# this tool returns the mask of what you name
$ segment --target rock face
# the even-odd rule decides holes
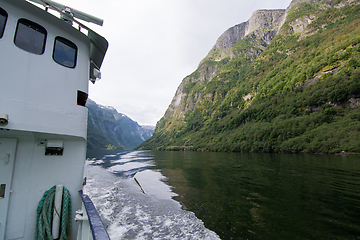
[[[208,54],[201,62],[197,70],[183,79],[165,115],[157,124],[153,137],[141,144],[140,149],[207,151],[317,153],[360,152],[359,110],[360,84],[359,37],[360,11],[360,0],[294,0],[286,10],[257,10],[248,21],[232,27],[223,33]]]
[[[207,82],[211,81],[217,73],[219,63],[243,56],[252,61],[256,59],[278,33],[285,22],[288,15],[292,8],[298,4],[310,2],[321,4],[323,8],[331,7],[331,0],[293,0],[290,4],[287,9],[269,10],[258,10],[254,12],[249,20],[234,26],[225,31],[219,38],[206,57],[201,61],[197,70],[192,74],[184,78],[178,88],[173,99],[164,116],[165,119],[175,119],[181,117],[188,110],[194,110],[195,104],[199,101],[201,94],[194,96],[190,96],[184,91],[184,87],[190,83],[203,85]],[[316,33],[309,33],[304,30],[313,20],[317,16],[304,16],[301,20],[297,20],[288,24],[292,27],[291,32],[298,33],[303,33],[300,39]],[[235,44],[246,38],[251,39],[253,46],[252,48],[247,45],[245,49],[237,48]],[[349,4],[357,0],[348,0]],[[341,2],[338,7],[340,7],[345,4]]]
[[[285,10],[256,10],[251,17],[248,22],[248,27],[246,30],[245,35],[247,35],[256,30],[260,33],[259,36],[264,35],[265,31],[273,30],[277,30],[278,33],[278,31],[284,16]]]
[[[212,80],[218,69],[218,63],[227,59],[231,59],[245,53],[244,52],[234,50],[233,48],[238,42],[246,37],[248,37],[255,40],[254,48],[257,48],[251,52],[250,56],[251,60],[255,59],[276,35],[283,24],[286,10],[279,9],[281,10],[259,10],[255,11],[250,19],[246,22],[234,26],[225,31],[218,39],[217,41],[206,57],[201,61],[197,70],[192,74],[184,78],[177,90],[174,97],[163,118],[181,118],[184,113],[188,110],[193,110],[201,95],[189,96],[184,90],[185,85],[190,83],[202,85]]]
[[[210,51],[206,58],[217,61],[219,61],[231,55],[232,51],[232,47],[238,42],[243,39],[247,36],[251,34],[253,38],[259,38],[264,40],[268,45],[272,39],[278,32],[280,28],[283,21],[285,10],[258,10],[253,13],[250,19],[246,22],[236,25],[230,28],[221,35],[214,46]],[[204,60],[199,64],[201,65]],[[236,57],[233,54],[232,57]]]
[[[246,33],[246,29],[248,28],[249,22],[249,21],[234,26],[230,28],[221,35],[207,56],[211,56],[212,61],[213,60],[218,61],[230,54],[231,50],[232,47],[239,41],[245,37]],[[216,54],[219,50],[219,54],[217,57]]]

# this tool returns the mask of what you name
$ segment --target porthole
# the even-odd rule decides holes
[[[33,22],[26,19],[19,19],[18,22],[14,40],[15,45],[22,49],[31,53],[37,54],[40,55],[44,53],[47,33],[46,29],[41,26],[38,24]]]
[[[64,38],[60,37],[56,37],[55,40],[54,44],[53,57],[54,61],[66,67],[73,68],[76,66],[77,52],[77,47],[75,44],[68,40]]]
[[[0,38],[2,38],[4,32],[7,19],[8,15],[6,11],[4,9],[0,8]]]

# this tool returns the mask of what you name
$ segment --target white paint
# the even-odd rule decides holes
[[[76,223],[74,219],[76,210],[81,209],[81,201],[78,191],[82,189],[83,177],[86,154],[87,108],[77,105],[77,91],[88,92],[90,56],[90,42],[88,37],[81,32],[39,8],[23,0],[0,0],[0,5],[8,14],[4,35],[0,40],[0,111],[9,115],[9,123],[0,130],[0,139],[5,141],[0,147],[15,141],[14,153],[6,153],[0,161],[0,183],[8,182],[5,195],[8,199],[8,207],[5,203],[6,199],[0,199],[0,240],[7,239],[33,239],[35,235],[36,211],[39,202],[45,192],[55,185],[63,185],[70,191],[72,203],[72,234],[70,239],[75,239],[81,223]],[[45,51],[42,55],[32,54],[17,47],[14,43],[14,35],[16,30],[17,22],[21,17],[34,22],[45,28],[47,32]],[[55,62],[52,58],[54,41],[57,36],[65,38],[76,44],[78,50],[76,68],[67,68]],[[45,144],[37,144],[47,140],[48,146],[64,147],[63,156],[45,156]],[[1,164],[15,167],[5,167]],[[5,159],[9,159],[6,165]],[[0,159],[2,154],[0,148]]]
[[[22,10],[18,10],[15,5],[2,5],[2,6],[9,14],[5,30],[4,35],[1,39],[0,50],[3,54],[0,58],[1,83],[0,94],[0,109],[8,114],[11,118],[7,128],[29,131],[46,132],[80,136],[86,138],[86,126],[82,120],[87,117],[87,109],[77,105],[77,90],[88,92],[89,66],[89,40],[85,35],[62,22],[57,22],[58,19],[30,4],[30,8]],[[29,53],[19,48],[14,44],[13,40],[16,28],[18,18],[25,18],[37,23],[44,27],[47,31],[47,37],[44,55],[39,55]],[[56,63],[52,58],[54,40],[56,36],[61,36],[75,43],[78,48],[78,55],[77,64],[74,69],[64,67]]]
[[[4,198],[0,198],[0,239],[4,239],[6,222],[8,211],[8,207],[10,196],[10,191],[12,188],[12,180],[13,170],[15,159],[15,154],[17,139],[13,138],[0,138],[0,184],[6,184],[5,189],[5,194]]]
[[[58,239],[60,235],[60,223],[62,203],[63,189],[63,185],[56,185],[55,197],[54,204],[54,209],[52,227],[52,235],[53,239]]]

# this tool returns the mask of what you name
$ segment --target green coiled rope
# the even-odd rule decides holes
[[[37,208],[37,218],[36,225],[35,240],[53,240],[52,235],[52,224],[54,207],[54,203],[56,186],[54,186],[44,193],[43,197],[40,201]],[[62,206],[61,211],[61,215],[60,235],[59,240],[66,240],[70,238],[71,232],[71,196],[69,191],[63,186]]]

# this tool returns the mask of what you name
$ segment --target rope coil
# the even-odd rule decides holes
[[[54,186],[45,192],[37,207],[37,216],[35,236],[35,240],[53,240],[52,233],[52,223],[53,219],[54,203],[56,186]],[[59,240],[66,240],[70,238],[71,232],[71,196],[69,191],[63,186],[62,206],[60,216],[61,222],[60,231],[60,235]]]

